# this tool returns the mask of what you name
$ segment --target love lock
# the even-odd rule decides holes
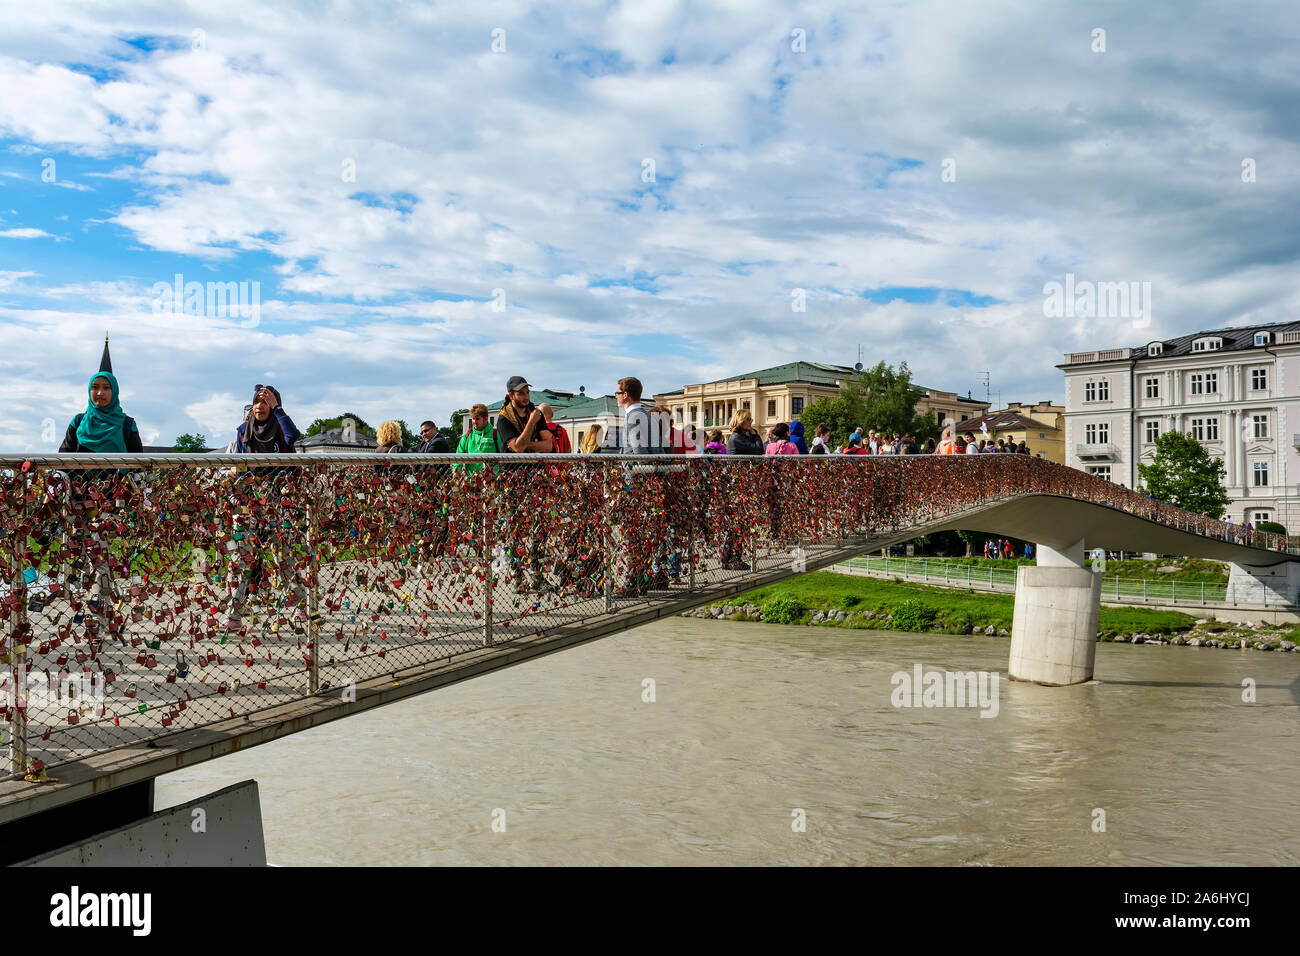
[[[183,651],[178,651],[176,657],[176,664],[175,675],[183,679],[188,676],[188,665],[186,656]]]
[[[130,684],[123,692],[125,697],[133,698],[138,694],[138,690],[135,684]]]
[[[67,717],[67,723],[71,725],[79,724],[79,716],[75,708],[70,708]]]

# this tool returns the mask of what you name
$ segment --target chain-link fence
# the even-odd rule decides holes
[[[878,542],[986,503],[1032,493],[1058,494],[1110,505],[1195,531],[1223,534],[1215,526],[1083,473],[1024,456],[787,457],[659,456],[544,456],[64,455],[30,459],[0,458],[0,549],[8,579],[0,585],[0,709],[13,772],[34,772],[96,753],[249,714],[315,694],[348,695],[358,682],[663,601],[703,601],[718,587],[803,570],[853,540]]]

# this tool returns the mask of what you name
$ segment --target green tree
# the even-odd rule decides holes
[[[1222,516],[1231,500],[1223,485],[1226,471],[1223,462],[1211,456],[1196,439],[1177,431],[1171,431],[1160,435],[1156,442],[1156,450],[1151,464],[1137,466],[1142,482],[1155,499],[1216,519]]]
[[[206,437],[201,434],[194,434],[186,433],[176,437],[173,450],[182,453],[201,453],[206,451]]]
[[[374,429],[361,417],[353,413],[343,412],[338,416],[331,418],[323,419],[319,418],[313,421],[305,433],[306,436],[313,436],[328,430],[340,427],[344,419],[351,419],[355,424],[356,432],[361,433],[368,433],[373,437]]]
[[[440,433],[447,437],[451,442],[453,448],[462,435],[464,419],[469,415],[469,409],[459,409],[451,413],[450,422],[449,426],[439,429]]]
[[[915,407],[925,392],[911,382],[911,373],[905,361],[896,369],[882,361],[872,368],[863,370],[857,379],[845,382],[837,395],[816,400],[808,405],[800,417],[806,429],[824,422],[830,427],[832,445],[842,445],[856,426],[891,433],[913,434],[919,443],[938,434],[937,424],[931,417],[917,414]]]

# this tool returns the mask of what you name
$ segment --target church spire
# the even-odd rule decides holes
[[[101,359],[99,371],[104,372],[112,373],[112,367],[109,349],[109,336],[106,331],[103,353]]]

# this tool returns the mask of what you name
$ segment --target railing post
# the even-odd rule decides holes
[[[1120,594],[1119,579],[1117,574],[1114,580],[1115,580],[1115,599],[1118,601]]]
[[[10,600],[14,603],[11,609],[9,634],[11,658],[14,662],[12,683],[14,695],[14,705],[9,708],[10,750],[11,771],[20,776],[27,772],[26,725],[27,696],[25,659],[27,647],[18,640],[23,632],[26,621],[26,583],[21,564],[22,558],[22,545],[16,536],[11,542],[10,581]]]
[[[602,481],[604,506],[602,518],[604,530],[602,538],[603,544],[602,566],[604,570],[604,609],[606,614],[612,614],[615,610],[615,603],[613,577],[612,545],[609,516],[611,512],[613,503],[610,498],[609,487],[609,468],[603,468],[602,473]]]
[[[696,572],[694,558],[694,517],[693,515],[688,523],[687,546],[687,560],[689,565],[688,572],[688,591],[692,593],[696,590]]]
[[[971,587],[971,577],[973,566],[971,565],[967,565],[967,577],[968,589],[972,588]]]
[[[1142,587],[1143,591],[1142,595],[1144,604],[1147,602],[1147,583],[1146,579],[1142,579]]]
[[[487,502],[487,495],[485,491],[483,499],[483,529],[485,562],[484,563],[484,613],[483,642],[485,647],[493,645],[494,572],[495,572],[494,562],[495,556],[493,550],[492,514]],[[487,466],[483,468],[483,481],[486,485]]]
[[[1201,583],[1201,602],[1204,607],[1205,604],[1205,583],[1203,580]]]
[[[309,683],[310,693],[314,695],[320,690],[319,665],[322,650],[320,644],[319,583],[320,573],[317,526],[318,507],[309,501],[308,511],[309,588],[307,594],[307,607],[309,646],[311,653],[311,663],[309,671]]]
[[[992,590],[994,585],[994,573],[993,568],[994,567],[990,566],[989,571],[989,589]]]

